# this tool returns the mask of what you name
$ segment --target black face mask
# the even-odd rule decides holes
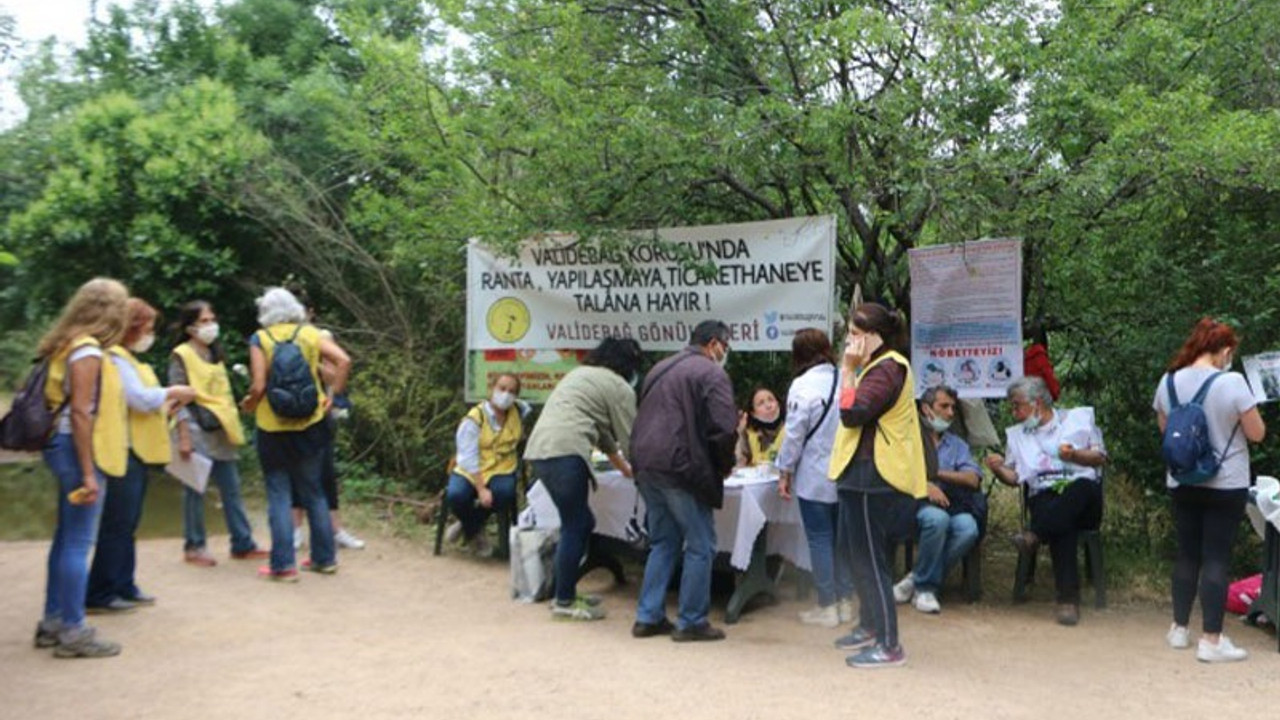
[[[783,425],[785,419],[783,414],[779,412],[779,416],[771,422],[767,422],[757,419],[754,415],[750,415],[748,419],[748,426],[755,429],[760,430],[772,431],[776,430]]]

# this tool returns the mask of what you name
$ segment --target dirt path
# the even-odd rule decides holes
[[[31,636],[42,598],[47,543],[0,542],[0,717],[47,720],[95,718],[336,718],[557,718],[827,718],[844,715],[914,718],[1166,718],[1271,716],[1280,664],[1273,635],[1230,621],[1229,632],[1253,657],[1235,666],[1201,666],[1190,651],[1174,652],[1163,644],[1166,614],[1155,607],[1086,611],[1081,626],[1069,630],[1052,624],[1048,605],[1005,606],[1002,595],[981,606],[948,603],[942,616],[925,617],[908,608],[901,615],[909,666],[880,672],[850,670],[830,644],[836,632],[803,627],[794,620],[797,602],[756,609],[730,628],[726,642],[692,646],[630,637],[635,587],[611,588],[603,571],[586,579],[588,589],[603,590],[610,617],[601,623],[553,623],[545,607],[509,602],[505,565],[455,556],[433,558],[424,547],[375,536],[367,551],[343,554],[341,573],[333,577],[305,575],[297,586],[273,585],[255,577],[255,564],[225,560],[211,571],[179,563],[180,540],[159,540],[140,543],[140,580],[161,602],[134,614],[94,619],[104,636],[123,642],[124,654],[115,659],[64,661],[31,647]],[[226,548],[225,538],[216,538],[211,547]]]

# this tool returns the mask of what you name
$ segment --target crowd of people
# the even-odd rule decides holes
[[[1030,522],[1011,539],[1021,553],[1048,545],[1054,571],[1057,623],[1079,623],[1078,537],[1101,524],[1106,450],[1092,407],[1057,408],[1056,381],[1029,374],[1008,384],[1008,409],[1016,424],[1006,429],[1004,449],[978,459],[956,427],[960,397],[950,386],[932,385],[917,402],[903,315],[873,302],[855,307],[838,357],[827,333],[814,327],[796,332],[792,344],[793,378],[783,404],[770,388],[754,388],[739,411],[726,365],[733,341],[729,325],[713,319],[697,324],[686,348],[655,364],[642,378],[643,348],[633,339],[606,338],[554,387],[520,454],[530,415],[518,375],[493,376],[487,398],[468,410],[456,429],[456,452],[443,498],[455,521],[446,532],[450,539],[487,552],[486,520],[494,511],[515,508],[521,462],[541,481],[560,516],[551,615],[562,620],[597,620],[606,616],[599,598],[577,592],[578,575],[595,525],[589,502],[596,451],[635,485],[645,504],[648,551],[631,634],[638,639],[666,635],[679,642],[720,640],[726,633],[710,623],[712,568],[717,546],[713,512],[724,504],[724,481],[736,468],[764,466],[777,473],[780,498],[797,504],[809,550],[818,604],[798,616],[801,623],[849,630],[833,641],[855,668],[894,667],[907,661],[898,628],[897,605],[936,615],[942,581],[984,535],[988,520],[981,468],[1023,492]],[[364,546],[338,523],[333,416],[341,408],[352,361],[331,334],[318,328],[305,303],[285,288],[269,288],[257,300],[259,329],[248,339],[249,389],[236,403],[214,309],[199,299],[179,308],[166,386],[139,357],[153,348],[159,311],[112,279],[94,279],[78,289],[36,350],[49,365],[44,397],[56,420],[43,457],[58,482],[58,519],[49,557],[45,607],[34,641],[59,657],[104,657],[120,653],[120,644],[97,637],[85,620],[86,612],[125,612],[157,601],[138,584],[134,546],[150,469],[196,453],[208,460],[222,499],[233,559],[269,559],[261,574],[272,581],[297,582],[302,514],[309,528],[310,559],[300,567],[325,575],[338,571],[336,548]],[[1229,552],[1246,503],[1250,475],[1247,443],[1262,441],[1266,430],[1244,377],[1228,370],[1239,341],[1231,327],[1205,318],[1193,330],[1157,387],[1152,405],[1161,431],[1189,397],[1203,409],[1218,463],[1205,478],[1168,477],[1179,546],[1172,583],[1174,615],[1166,640],[1175,649],[1190,648],[1190,613],[1197,594],[1204,617],[1196,655],[1204,662],[1241,661],[1247,654],[1222,633]],[[247,439],[238,412],[253,413],[268,506],[270,550],[257,545],[241,497],[236,457]],[[202,494],[188,488],[184,500],[184,558],[197,567],[217,564],[207,547]],[[915,542],[919,556],[904,578],[891,575],[893,548],[904,540]],[[667,591],[680,572],[674,622],[668,617]]]
[[[231,539],[230,557],[237,560],[270,559],[260,573],[272,581],[297,582],[292,506],[296,502],[305,510],[310,528],[311,557],[302,567],[328,575],[337,571],[335,541],[356,548],[364,544],[349,533],[335,533],[330,518],[338,506],[326,497],[325,484],[336,484],[331,414],[345,387],[351,360],[330,335],[311,324],[305,305],[285,288],[270,288],[257,300],[259,329],[249,341],[250,388],[237,407],[212,305],[196,299],[178,309],[167,386],[161,384],[153,368],[138,358],[154,348],[159,311],[115,280],[100,278],[85,283],[75,292],[37,348],[37,356],[49,364],[43,397],[55,421],[42,455],[57,483],[57,521],[48,561],[45,607],[33,643],[61,658],[110,657],[122,651],[119,643],[100,638],[86,620],[86,614],[126,612],[157,602],[138,582],[135,547],[150,470],[197,454],[209,461],[209,479],[218,487]],[[241,498],[237,458],[246,438],[239,411],[255,414],[257,447],[267,491],[271,550],[258,547]],[[187,488],[184,498],[184,559],[193,565],[208,568],[217,562],[206,546],[203,494]],[[296,362],[276,362],[290,355]]]

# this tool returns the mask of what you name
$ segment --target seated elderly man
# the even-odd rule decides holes
[[[919,553],[912,571],[892,588],[897,603],[912,602],[919,612],[935,614],[941,610],[936,594],[945,577],[976,543],[986,516],[986,501],[980,490],[981,476],[979,467],[973,460],[969,445],[961,438],[949,430],[956,416],[958,395],[954,389],[942,385],[926,390],[921,400],[921,421],[936,450],[938,462],[937,475],[929,482],[927,499],[921,501],[916,513]]]
[[[1058,624],[1070,626],[1078,623],[1080,586],[1077,550],[1079,531],[1098,528],[1101,520],[1102,494],[1100,469],[1108,457],[1091,407],[1055,411],[1052,398],[1043,379],[1029,375],[1014,381],[1007,392],[1012,414],[1019,424],[1006,429],[1006,457],[994,453],[987,456],[986,464],[1001,481],[1011,486],[1026,485],[1028,494],[1029,528],[1012,539],[1020,551],[1034,552],[1041,541],[1049,543],[1055,579]]]

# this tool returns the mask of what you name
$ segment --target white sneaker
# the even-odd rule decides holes
[[[340,547],[350,549],[365,549],[366,542],[354,535],[344,528],[335,533],[334,539],[336,544]]]
[[[1190,647],[1189,633],[1187,627],[1179,626],[1173,623],[1166,635],[1167,642],[1172,649],[1186,649]]]
[[[1231,662],[1245,660],[1248,655],[1247,651],[1234,645],[1226,635],[1219,635],[1219,642],[1215,645],[1202,638],[1199,641],[1196,656],[1199,661],[1208,663]]]
[[[928,614],[940,614],[941,608],[936,596],[933,592],[925,591],[915,592],[914,601],[914,606],[918,611]]]
[[[807,625],[813,625],[828,628],[835,628],[840,624],[838,608],[836,604],[832,604],[827,606],[821,606],[800,612],[799,615],[800,622]]]
[[[837,602],[838,620],[840,624],[852,623],[855,617],[852,599],[844,599]]]
[[[293,535],[293,542],[295,550],[301,549],[306,544],[306,534],[303,527],[299,526],[294,528]]]
[[[450,544],[456,544],[461,537],[463,529],[461,521],[456,521],[457,520],[448,525],[445,531],[444,538],[445,541]]]
[[[911,600],[915,592],[913,575],[909,574],[899,582],[893,586],[893,593],[895,601],[900,604],[905,604]]]

